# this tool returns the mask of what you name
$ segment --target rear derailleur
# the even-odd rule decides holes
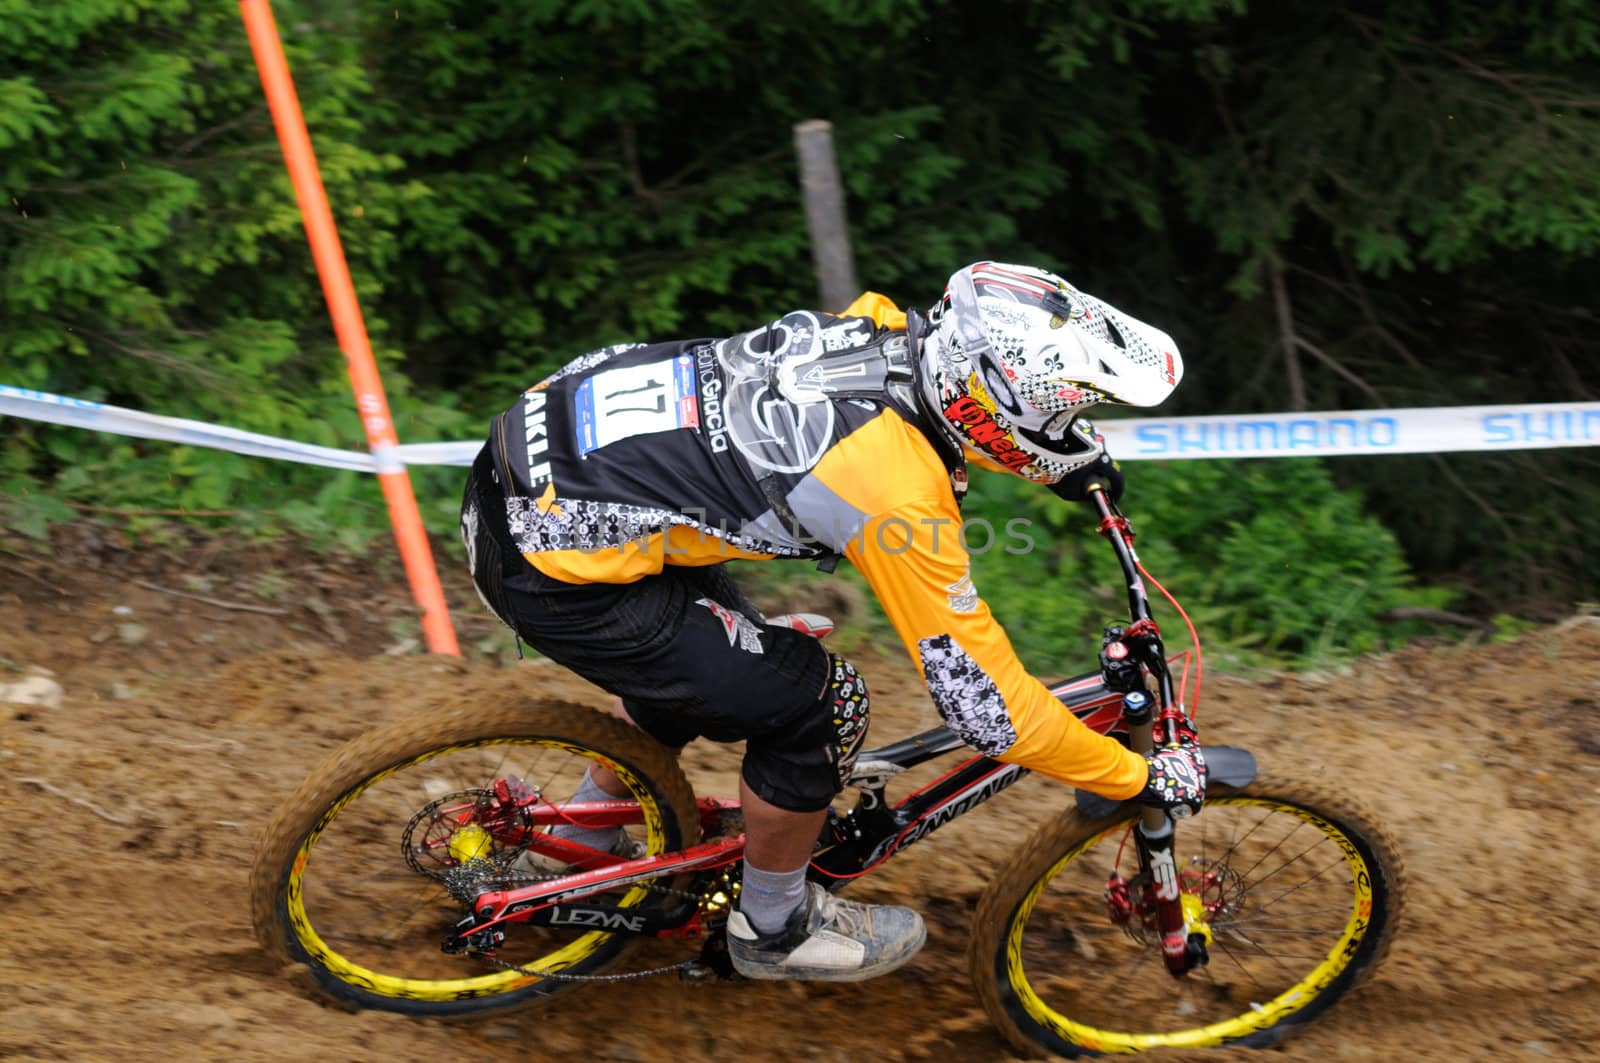
[[[485,954],[492,955],[505,940],[506,934],[502,926],[496,925],[476,930],[477,918],[476,914],[468,914],[455,925],[452,932],[441,942],[441,949],[444,953],[454,955],[464,954],[473,955]]]

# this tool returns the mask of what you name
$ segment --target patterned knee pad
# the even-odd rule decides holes
[[[842,789],[861,751],[868,731],[870,702],[866,682],[851,663],[836,653],[829,652],[830,669],[828,686],[822,698],[829,713],[834,735],[827,749],[829,760],[835,770],[838,788]]]

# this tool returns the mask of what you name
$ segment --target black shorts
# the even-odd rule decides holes
[[[481,454],[468,481],[461,523],[476,586],[492,610],[535,650],[621,698],[627,712],[640,728],[665,745],[679,747],[700,736],[719,742],[747,741],[742,775],[756,795],[788,811],[807,812],[824,808],[840,790],[828,745],[836,740],[829,684],[833,663],[818,640],[786,628],[767,626],[723,566],[673,567],[627,584],[570,584],[548,577],[527,563],[513,543],[506,523],[504,497],[494,478],[492,463]]]

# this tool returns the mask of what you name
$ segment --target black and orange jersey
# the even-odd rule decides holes
[[[823,357],[845,351],[904,350],[905,316],[884,297],[869,293],[839,316],[800,311],[734,337],[608,347],[582,356],[531,389],[495,423],[491,445],[506,492],[510,532],[530,565],[565,582],[630,582],[673,565],[703,565],[738,559],[845,557],[862,573],[924,678],[941,715],[956,734],[977,750],[1114,798],[1132,797],[1148,775],[1143,758],[1086,728],[1022,667],[1000,625],[974,588],[951,473],[915,415],[859,389],[844,399],[822,389],[822,377],[866,373],[862,363]]]

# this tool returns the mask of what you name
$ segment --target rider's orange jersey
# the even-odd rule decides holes
[[[873,590],[950,728],[973,749],[1120,800],[1138,794],[1148,778],[1145,758],[1086,727],[1022,666],[1001,626],[973,587],[960,510],[947,469],[924,433],[890,405],[853,400],[833,404],[823,429],[774,397],[757,392],[741,415],[734,403],[753,377],[737,375],[752,344],[748,338],[712,346],[630,350],[567,371],[530,392],[520,417],[499,437],[508,464],[526,440],[529,497],[513,503],[512,527],[530,564],[553,578],[569,582],[631,582],[672,565],[709,565],[735,558],[801,557],[836,551],[856,566]],[[905,314],[884,296],[868,293],[837,318],[811,314],[786,326],[792,334],[851,340],[905,329]],[[677,429],[661,410],[642,402],[676,372]],[[771,510],[758,516],[775,489],[785,493],[783,509],[810,537],[786,534]],[[576,453],[545,458],[563,432],[577,432]],[[717,440],[719,420],[726,414],[731,445]],[[612,422],[649,427],[649,433],[614,428]],[[575,429],[553,427],[571,411]],[[616,532],[629,519],[640,532]],[[719,465],[736,452],[740,462]],[[635,420],[619,421],[619,408]]]
[[[859,534],[846,544],[844,554],[866,579],[953,730],[975,749],[1116,799],[1134,796],[1144,787],[1148,771],[1142,757],[1088,729],[1021,665],[1002,627],[977,592],[971,579],[969,554],[962,540],[962,517],[940,462],[913,427],[893,415],[878,419],[839,443],[816,469],[816,476],[842,497],[874,515]]]

